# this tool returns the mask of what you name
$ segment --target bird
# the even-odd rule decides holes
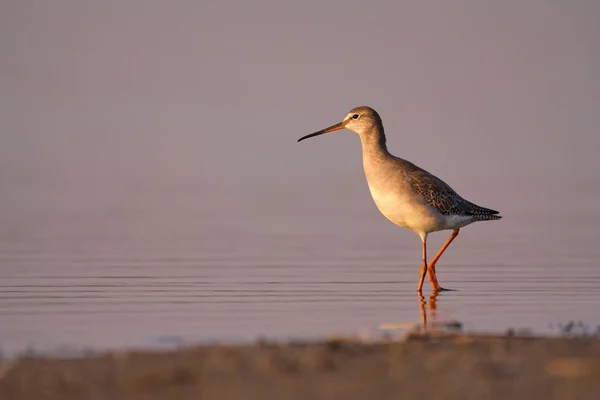
[[[444,181],[411,162],[393,155],[388,151],[384,129],[381,117],[372,107],[360,106],[350,110],[342,121],[324,129],[299,138],[298,142],[330,132],[345,129],[358,133],[362,147],[363,168],[371,196],[379,211],[391,222],[401,227],[410,229],[420,237],[422,244],[422,262],[417,290],[421,294],[426,274],[435,293],[448,290],[440,286],[436,274],[436,264],[444,252],[459,234],[460,229],[475,222],[497,220],[502,219],[498,211],[477,205],[463,198]],[[449,237],[429,264],[427,260],[427,234],[443,230],[453,230]]]

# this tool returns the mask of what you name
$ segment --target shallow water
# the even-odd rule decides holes
[[[254,186],[206,191],[206,185],[124,186],[109,196],[82,189],[80,184],[54,187],[36,183],[14,186],[4,209],[0,241],[0,346],[8,354],[31,348],[46,350],[89,347],[97,349],[131,346],[162,346],[187,342],[252,340],[262,336],[272,338],[316,338],[339,333],[354,334],[389,323],[416,323],[422,319],[416,288],[419,271],[420,244],[417,236],[386,221],[376,210],[359,175],[349,181],[357,184],[317,187],[309,182],[264,200]],[[465,228],[438,264],[438,277],[443,286],[456,290],[442,293],[435,299],[436,319],[462,321],[466,330],[503,332],[508,328],[527,328],[539,333],[555,333],[557,323],[581,320],[595,327],[599,322],[600,287],[599,254],[594,220],[576,218],[580,210],[567,209],[548,220],[545,213],[520,215],[515,208],[500,221],[479,223]],[[442,232],[430,236],[430,252],[436,252],[448,233]],[[311,191],[320,193],[318,201],[304,193]]]

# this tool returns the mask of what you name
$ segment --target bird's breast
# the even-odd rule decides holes
[[[395,224],[402,227],[408,228],[416,232],[430,232],[436,230],[440,223],[438,214],[428,205],[424,201],[419,195],[414,192],[410,183],[403,174],[396,171],[386,174],[379,171],[378,175],[366,174],[369,189],[374,202],[381,213],[389,220]]]
[[[406,201],[400,193],[385,187],[379,187],[376,185],[369,184],[369,189],[374,202],[379,210],[386,218],[399,225],[406,226],[405,219],[405,215],[409,212]]]

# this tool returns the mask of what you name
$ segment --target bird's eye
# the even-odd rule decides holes
[[[357,114],[355,114],[351,117],[354,119],[358,119],[359,117],[359,115]]]

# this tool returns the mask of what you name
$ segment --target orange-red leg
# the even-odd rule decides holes
[[[435,266],[436,263],[447,248],[457,236],[459,232],[459,229],[454,229],[452,233],[433,259],[427,268],[428,276],[431,283],[434,291],[444,290],[439,284],[437,280]]]
[[[426,238],[422,240],[422,263],[421,274],[418,286],[418,292],[422,292],[422,288],[426,274],[427,274],[428,267],[427,263],[426,246]]]

